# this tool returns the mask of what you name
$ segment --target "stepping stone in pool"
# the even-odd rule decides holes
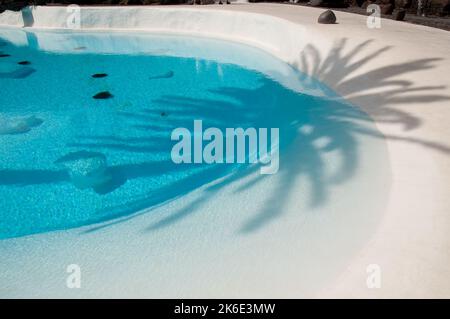
[[[93,96],[94,99],[108,99],[113,97],[113,96],[110,92],[106,91],[102,91],[104,92],[100,92]]]
[[[104,73],[96,73],[98,74],[94,74],[93,73],[92,78],[103,78],[108,76],[108,74]]]
[[[0,116],[0,135],[9,135],[25,133],[29,132],[33,128],[38,126],[42,124],[43,120],[34,116],[22,117],[6,117]]]
[[[32,63],[29,61],[21,61],[17,63],[20,65],[29,65]]]
[[[96,191],[97,188],[103,189],[111,182],[112,178],[110,170],[108,169],[106,156],[101,153],[86,151],[78,151],[67,154],[54,162],[57,166],[66,170],[67,171],[74,186],[81,190],[90,188]]]
[[[154,79],[161,79],[170,78],[174,76],[174,72],[173,71],[170,71],[166,72],[166,73],[154,76],[150,76],[149,79],[153,80]]]
[[[7,54],[0,53],[0,58],[9,57],[11,56],[8,54]]]

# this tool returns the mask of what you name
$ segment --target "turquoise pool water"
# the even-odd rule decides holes
[[[253,68],[232,62],[247,59],[272,71],[281,63],[261,51],[244,46],[211,40],[150,35],[81,33],[77,34],[21,32],[22,43],[0,33],[0,186],[0,239],[54,230],[66,229],[123,217],[179,197],[199,187],[225,176],[252,169],[249,164],[173,164],[169,154],[174,143],[170,138],[172,130],[178,127],[192,128],[193,119],[202,120],[205,127],[280,128],[280,153],[286,152],[293,141],[301,138],[303,147],[298,159],[307,173],[322,177],[325,163],[321,163],[320,151],[336,151],[336,161],[339,165],[338,174],[341,178],[350,175],[356,164],[355,141],[351,133],[362,122],[367,123],[369,118],[352,106],[327,99],[336,96],[320,84],[291,69],[282,78],[300,86],[308,81],[308,87],[320,87],[325,96],[317,97],[284,85],[274,78]],[[76,174],[96,168],[89,181],[77,181]],[[319,191],[309,199],[313,205],[322,199]],[[313,143],[321,138],[329,139],[322,147]],[[195,57],[192,48],[208,57]],[[86,185],[94,179],[95,186]]]

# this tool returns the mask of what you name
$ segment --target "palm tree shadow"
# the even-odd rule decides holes
[[[340,93],[342,97],[354,105],[370,105],[371,116],[378,122],[387,122],[403,126],[403,130],[411,130],[417,128],[421,125],[421,119],[395,107],[399,103],[417,102],[428,103],[450,99],[449,95],[434,94],[433,91],[443,91],[447,87],[442,85],[426,86],[417,86],[409,80],[398,79],[398,77],[409,73],[418,72],[436,67],[438,62],[442,61],[442,58],[426,58],[377,68],[363,74],[354,74],[362,67],[368,64],[375,64],[374,60],[393,47],[386,46],[364,56],[362,52],[374,41],[368,39],[345,53],[347,39],[344,38],[336,42],[326,57],[322,58],[317,48],[311,45],[307,45],[301,55],[300,63],[295,65],[313,78],[328,83],[333,83],[333,87]],[[383,89],[382,93],[366,93],[368,90]],[[305,76],[301,79],[309,82],[311,78]],[[423,91],[428,94],[416,94]]]
[[[328,202],[332,186],[341,184],[353,177],[360,163],[358,137],[362,135],[382,139],[386,138],[410,143],[446,154],[450,153],[450,148],[438,142],[400,136],[385,136],[371,126],[372,120],[368,115],[352,105],[372,105],[371,113],[377,121],[389,123],[410,131],[422,126],[422,119],[395,107],[399,103],[418,102],[427,103],[450,100],[448,96],[441,93],[448,88],[440,85],[417,86],[409,80],[401,80],[402,75],[436,67],[441,59],[429,58],[381,67],[359,76],[357,71],[368,63],[375,63],[376,59],[388,51],[390,46],[366,54],[371,41],[366,41],[352,48],[347,48],[346,39],[339,40],[325,57],[321,56],[318,49],[311,45],[306,46],[300,56],[300,65],[295,65],[305,73],[297,73],[298,80],[307,91],[298,93],[269,78],[262,76],[256,88],[222,87],[211,89],[208,99],[190,96],[168,95],[154,101],[169,116],[162,120],[159,111],[144,108],[139,112],[121,112],[119,116],[137,136],[100,135],[78,136],[76,141],[69,144],[70,148],[138,154],[170,153],[170,132],[177,127],[192,127],[192,119],[201,119],[210,126],[226,129],[231,123],[237,127],[278,127],[280,131],[280,167],[273,190],[260,210],[255,212],[240,228],[240,233],[246,234],[260,230],[282,215],[289,198],[293,195],[298,178],[302,178],[310,185],[311,191],[306,204],[311,210],[320,207]],[[173,182],[155,192],[146,193],[138,198],[129,199],[125,204],[111,207],[106,211],[99,211],[95,222],[101,223],[90,227],[85,233],[92,232],[127,220],[186,194],[197,188],[204,187],[204,196],[194,200],[178,211],[174,211],[148,226],[145,231],[156,231],[187,218],[199,210],[210,197],[232,184],[240,182],[237,192],[253,189],[268,176],[259,174],[260,165],[243,165],[229,169],[219,164],[197,171],[195,165],[176,167],[168,159],[157,162],[148,160],[140,163],[121,163],[111,167],[112,172],[121,177],[120,185],[137,178],[152,178],[172,173],[176,170],[188,173],[185,178]],[[67,172],[46,170],[0,170],[0,185],[27,185],[68,182]],[[331,151],[340,155],[339,168],[331,175],[325,173],[327,164],[326,157]],[[343,96],[337,96],[316,79],[333,84]],[[307,95],[315,89],[322,90],[325,96]],[[382,93],[370,93],[374,89],[382,90]]]
[[[317,49],[312,45],[307,45],[301,56],[301,65],[294,65],[304,71],[299,77],[304,87],[321,90],[323,85],[315,79],[334,84],[337,90],[343,92],[342,96],[332,99],[321,109],[308,109],[308,105],[295,105],[297,112],[286,111],[290,116],[278,119],[277,127],[284,128],[283,141],[280,152],[292,159],[292,154],[297,155],[298,161],[279,161],[284,163],[279,172],[280,177],[274,190],[265,202],[264,208],[247,221],[239,231],[244,234],[259,230],[284,213],[284,206],[292,191],[297,177],[302,176],[308,180],[312,188],[309,206],[313,208],[324,204],[327,200],[330,185],[341,183],[351,178],[358,164],[359,158],[356,136],[363,135],[412,143],[436,151],[450,154],[450,147],[437,142],[394,135],[385,136],[378,131],[357,123],[373,120],[364,113],[348,107],[348,102],[354,105],[369,104],[375,107],[370,110],[377,122],[385,122],[400,126],[405,130],[414,130],[423,123],[420,118],[394,107],[397,103],[419,102],[426,103],[449,100],[450,96],[440,93],[447,88],[441,85],[429,86],[417,86],[409,80],[398,80],[399,76],[436,67],[441,58],[428,58],[377,68],[365,74],[352,76],[364,65],[373,61],[392,47],[387,46],[369,54],[362,53],[372,41],[365,41],[344,53],[346,46],[346,39],[342,39],[335,44],[326,57],[322,57]],[[245,105],[261,96],[265,96],[263,92],[274,91],[271,83],[265,81],[258,90],[244,92],[236,88],[220,88],[215,93],[229,97]],[[195,212],[204,202],[204,197],[194,201],[180,211],[164,218],[147,229],[154,230],[168,225],[184,218]],[[343,156],[342,165],[335,176],[325,178],[324,171],[323,154],[337,149]],[[210,186],[205,190],[213,193],[225,186],[254,174],[258,167],[252,166],[241,172],[228,176],[221,181]],[[257,175],[242,186],[238,190],[250,189],[264,179],[266,175]],[[314,146],[316,141],[324,138],[328,139],[328,144],[323,150]],[[166,97],[166,103],[170,104],[181,97]],[[374,89],[383,89],[383,93],[364,93]],[[306,126],[312,126],[312,132],[301,130]],[[295,99],[286,98],[287,100],[295,103]],[[213,105],[215,101],[210,101],[206,104]]]

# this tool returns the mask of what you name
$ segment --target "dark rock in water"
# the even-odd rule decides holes
[[[167,113],[166,112],[162,112],[159,114],[163,117],[166,117],[167,115]]]
[[[393,16],[394,14],[394,20],[401,21],[403,21],[406,15],[406,11],[405,9],[402,9],[394,11]]]
[[[329,10],[327,10],[320,14],[320,15],[318,19],[318,23],[323,24],[332,24],[336,23],[336,17],[333,11]]]
[[[100,92],[93,96],[94,99],[105,99],[112,98],[113,96],[110,92],[106,91],[102,91],[104,92]]]
[[[154,76],[150,76],[149,79],[159,79],[170,78],[174,76],[174,72],[173,71],[169,71],[163,74]]]
[[[29,65],[32,63],[28,61],[21,61],[17,63],[20,65]]]
[[[28,67],[22,67],[14,71],[8,72],[0,72],[0,78],[20,79],[26,78],[36,71],[34,68]]]
[[[93,73],[92,78],[103,78],[108,76],[108,74],[104,73],[96,73],[98,74],[94,74]]]
[[[8,54],[7,54],[0,53],[0,58],[9,57],[11,56]]]
[[[381,5],[380,13],[386,15],[391,15],[393,13],[394,9],[394,5],[390,4],[385,4],[387,5]]]

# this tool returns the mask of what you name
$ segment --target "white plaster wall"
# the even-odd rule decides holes
[[[302,43],[294,39],[306,37],[304,28],[300,25],[292,23],[286,20],[266,15],[241,12],[232,12],[210,9],[206,15],[204,10],[194,8],[148,7],[82,7],[80,15],[81,19],[81,29],[88,30],[114,29],[119,30],[151,30],[149,31],[183,34],[183,33],[207,36],[216,38],[229,39],[260,47],[286,61],[291,60],[298,51]],[[38,6],[31,9],[34,20],[33,28],[51,28],[64,29],[71,28],[67,21],[73,13],[66,7],[44,7]],[[20,13],[13,13],[9,11],[0,15],[0,25],[24,25]]]
[[[0,25],[22,27],[23,25],[23,21],[22,17],[21,12],[17,12],[11,11],[8,10],[0,14]]]

